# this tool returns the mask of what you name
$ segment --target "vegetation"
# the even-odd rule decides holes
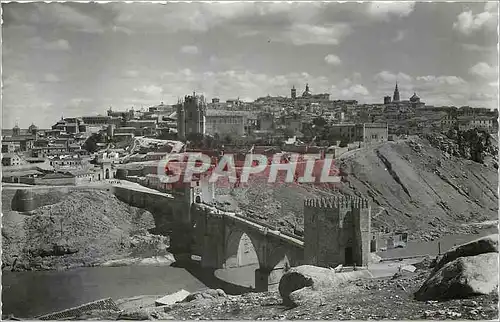
[[[104,133],[102,132],[98,132],[100,133],[95,133],[90,136],[85,142],[83,146],[84,149],[91,153],[96,152],[98,149],[97,143],[108,143],[110,142],[110,138]]]
[[[458,146],[459,152],[461,156],[468,158],[476,162],[480,163],[484,163],[484,158],[486,154],[496,154],[497,152],[495,148],[491,142],[491,135],[484,130],[480,130],[476,128],[465,131],[460,131],[457,126],[453,129],[450,129],[446,134],[447,137],[452,140],[455,141]]]

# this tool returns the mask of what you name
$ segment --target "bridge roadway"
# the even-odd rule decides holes
[[[221,210],[208,204],[203,203],[203,205],[210,208],[218,214],[222,215],[226,218],[236,223],[242,224],[248,227],[257,231],[264,236],[271,236],[293,245],[300,248],[304,248],[304,240],[298,236],[280,231],[272,226],[256,220],[246,217],[234,212],[229,212]]]

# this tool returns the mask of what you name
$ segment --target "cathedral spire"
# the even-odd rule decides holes
[[[398,87],[398,83],[396,81],[396,84],[393,97],[393,101],[395,102],[399,102],[400,99]]]

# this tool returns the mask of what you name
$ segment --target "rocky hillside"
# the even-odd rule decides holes
[[[132,207],[120,201],[108,192],[96,190],[81,190],[67,193],[59,202],[52,200],[51,204],[38,208],[32,215],[28,216],[20,214],[14,211],[4,211],[2,233],[2,268],[15,270],[64,268],[78,266],[84,266],[130,255],[138,256],[138,253],[148,253],[148,255],[159,255],[154,250],[160,241],[147,233],[147,229],[153,228],[155,224],[152,214],[142,209]],[[7,194],[12,191],[5,190],[4,201],[8,199]]]
[[[409,230],[411,239],[431,240],[439,235],[457,233],[469,233],[474,228],[462,226],[463,223],[473,223],[497,219],[498,197],[496,192],[498,183],[497,169],[494,162],[479,163],[451,154],[433,146],[427,139],[416,137],[396,142],[387,142],[371,147],[348,152],[335,162],[344,174],[343,182],[338,187],[343,193],[365,197],[372,201],[373,227],[390,227],[394,229]],[[331,189],[312,185],[285,184],[277,186],[257,182],[248,188],[235,189],[226,203],[228,207],[239,208],[251,216],[271,223],[290,231],[296,224],[301,227],[304,197],[325,196],[335,193]]]

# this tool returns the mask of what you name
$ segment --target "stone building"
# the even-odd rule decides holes
[[[386,141],[388,138],[388,127],[387,123],[361,123],[357,124],[353,123],[342,123],[338,124],[330,124],[330,135],[338,140],[348,142],[346,143],[360,142],[364,142],[368,143],[373,142]]]
[[[198,134],[205,135],[205,125],[206,107],[207,105],[204,96],[193,93],[193,95],[185,96],[184,101],[179,101],[176,107],[177,111],[177,127],[178,135],[180,139],[186,139],[186,137],[192,134]]]
[[[216,110],[207,110],[206,114],[205,123],[205,133],[211,135],[217,134],[220,136],[228,135],[243,136],[245,133],[245,127],[247,118],[245,113],[238,111]]]
[[[347,266],[367,266],[370,254],[371,224],[371,207],[366,199],[343,196],[336,196],[332,198],[312,199],[306,199],[304,203],[304,241],[305,245],[304,254],[305,264],[326,267],[335,267],[340,264]]]

